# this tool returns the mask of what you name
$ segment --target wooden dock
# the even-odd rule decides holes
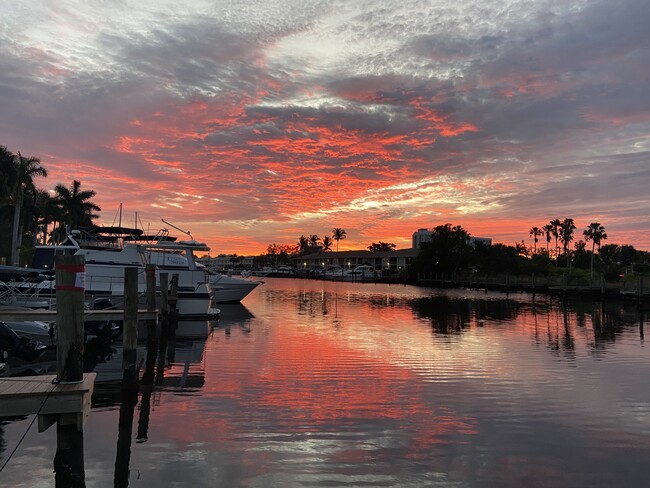
[[[78,430],[82,430],[90,411],[91,401],[96,373],[84,373],[82,382],[76,383],[62,383],[54,384],[55,375],[49,375],[3,378],[0,382],[0,417],[31,415],[39,413],[38,424],[38,432],[43,432],[56,421],[66,425],[76,424]]]

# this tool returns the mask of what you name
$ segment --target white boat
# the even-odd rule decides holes
[[[195,262],[194,251],[209,251],[209,247],[193,241],[180,241],[178,242],[164,242],[145,244],[125,244],[123,248],[116,251],[107,250],[79,249],[75,254],[84,256],[86,264],[86,294],[99,294],[107,292],[114,295],[123,295],[124,281],[124,268],[134,266],[138,268],[138,291],[143,294],[146,289],[146,280],[144,269],[145,264],[156,264],[157,283],[159,282],[161,273],[167,273],[169,280],[174,274],[178,274],[178,300],[177,307],[180,319],[185,320],[207,318],[210,314],[210,303],[211,297],[206,270]]]
[[[124,271],[126,267],[136,267],[138,271],[138,291],[143,299],[146,288],[146,279],[144,269],[146,264],[156,264],[157,281],[159,282],[161,273],[167,273],[170,280],[174,274],[178,274],[178,303],[179,319],[185,320],[206,318],[210,316],[210,305],[211,295],[205,268],[196,264],[193,251],[209,251],[209,247],[194,241],[138,243],[126,243],[122,246],[94,248],[85,248],[80,246],[73,235],[69,235],[65,245],[51,246],[37,246],[34,259],[44,271],[49,271],[50,276],[42,276],[37,280],[5,283],[6,293],[12,297],[20,299],[32,295],[34,302],[56,298],[56,288],[52,270],[55,254],[68,254],[83,255],[85,259],[85,280],[84,285],[86,297],[109,296],[116,299],[116,305],[124,293]]]
[[[336,265],[331,265],[326,268],[321,275],[322,279],[329,280],[341,280],[344,270],[340,266]]]
[[[377,274],[373,266],[367,265],[360,265],[353,269],[344,271],[340,276],[341,281],[362,282],[373,282],[376,278]]]
[[[263,282],[229,276],[227,275],[215,273],[208,273],[209,282],[212,293],[212,303],[237,303],[244,299],[249,294],[258,286]]]

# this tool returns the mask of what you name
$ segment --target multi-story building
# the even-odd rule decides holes
[[[358,266],[363,265],[371,265],[378,272],[378,276],[388,276],[398,274],[405,271],[411,264],[413,260],[418,254],[419,250],[415,249],[403,249],[386,252],[373,252],[366,250],[361,250],[317,252],[300,256],[292,256],[293,267],[296,271],[316,269],[325,269],[330,266],[339,266],[344,269],[353,269]]]
[[[425,228],[421,228],[412,234],[412,249],[419,249],[421,243],[430,241],[434,231],[429,230]],[[478,243],[489,246],[492,245],[492,239],[483,237],[477,237],[471,236],[467,243],[473,247]]]

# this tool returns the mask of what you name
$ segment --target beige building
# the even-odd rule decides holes
[[[373,252],[365,250],[330,252],[318,252],[301,256],[294,256],[292,259],[293,268],[298,272],[316,269],[325,269],[330,266],[339,266],[345,269],[353,269],[357,266],[364,265],[371,265],[378,272],[378,276],[388,276],[401,273],[407,269],[418,254],[418,249],[403,249],[387,252]]]

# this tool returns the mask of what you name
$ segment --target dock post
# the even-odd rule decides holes
[[[146,286],[146,297],[147,311],[152,312],[156,309],[156,264],[148,264],[145,266]],[[148,336],[155,338],[156,328],[156,322],[152,320],[147,320],[147,326]]]
[[[169,320],[168,283],[168,273],[160,273],[160,285],[161,299],[160,310],[161,332],[160,336],[162,340],[166,340],[168,333],[169,324]]]
[[[135,370],[137,358],[136,347],[137,349],[137,326],[138,320],[137,316],[138,274],[138,269],[135,267],[126,267],[124,273],[124,310],[123,333],[123,369],[132,371],[135,376]]]
[[[179,276],[177,273],[173,273],[171,278],[169,294],[169,315],[170,319],[169,324],[169,337],[175,337],[177,326],[178,328],[178,311],[177,307],[178,299],[178,286]]]
[[[57,311],[57,376],[61,383],[78,383],[83,381],[84,323],[85,256],[61,255],[55,257],[55,268]],[[85,477],[83,431],[79,426],[78,414],[60,415],[57,422],[57,448],[53,464],[55,473],[55,487],[85,487]]]
[[[55,264],[57,315],[56,321],[57,333],[57,374],[60,381],[67,383],[75,383],[83,381],[84,321],[84,302],[85,260],[84,256],[57,256]]]

